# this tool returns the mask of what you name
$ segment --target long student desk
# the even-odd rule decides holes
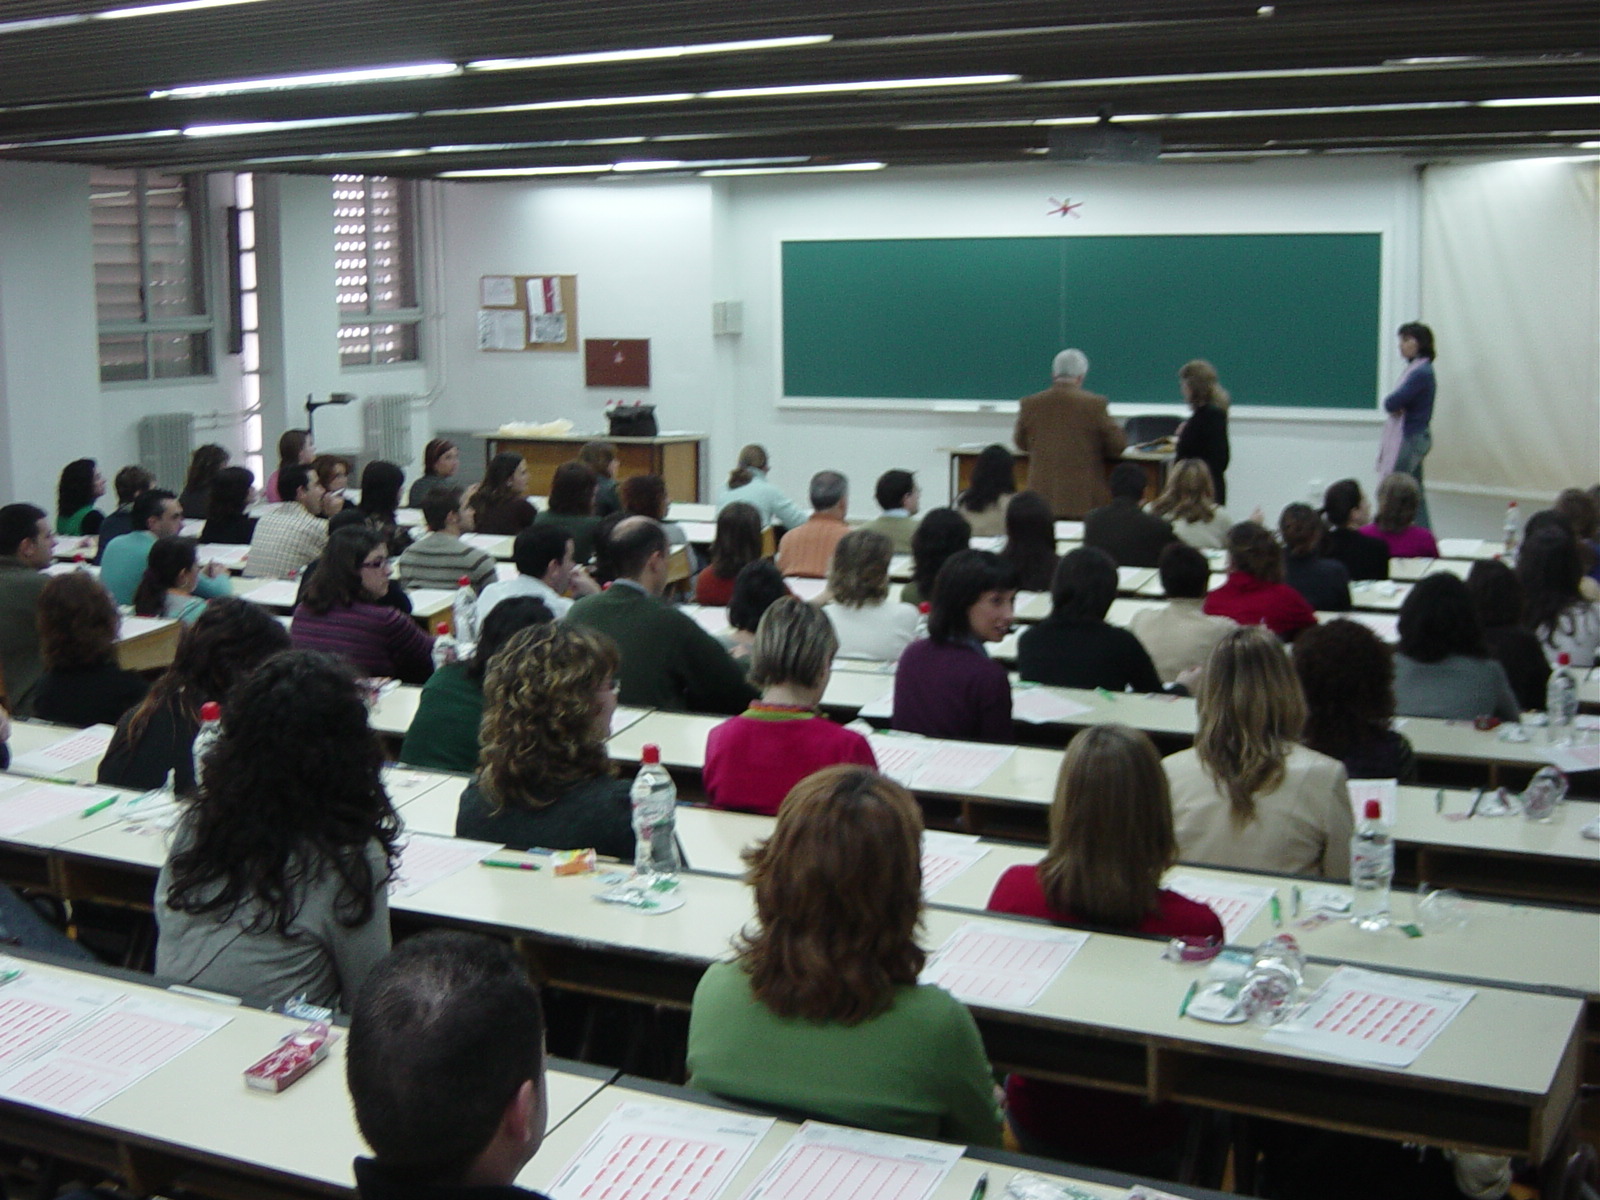
[[[1264,1041],[1257,1028],[1210,1026],[1176,1014],[1194,971],[1159,959],[1159,942],[1096,933],[1035,1005],[973,1007],[997,1066],[1207,1106],[1371,1134],[1543,1158],[1554,1145],[1575,1101],[1583,998],[1482,986],[1462,1014],[1404,1071],[1374,1068]],[[551,872],[468,868],[391,903],[400,925],[449,925],[522,938],[546,980],[573,990],[685,1007],[707,962],[727,956],[733,937],[753,916],[748,892],[737,879],[691,872],[685,877],[683,908],[654,917],[594,902],[604,877],[559,878]],[[97,816],[86,831],[51,850],[67,887],[112,890],[111,898],[149,905],[151,880],[164,855],[164,836],[141,835]],[[974,914],[937,907],[927,913],[926,945],[937,947]],[[409,771],[402,815],[437,787],[460,787],[460,779]],[[1327,973],[1320,965],[1309,973],[1313,985]]]

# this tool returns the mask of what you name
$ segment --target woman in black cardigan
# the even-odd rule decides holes
[[[1180,369],[1179,377],[1186,401],[1193,412],[1180,428],[1176,448],[1176,460],[1195,458],[1205,461],[1211,470],[1217,504],[1224,505],[1227,497],[1225,475],[1230,459],[1230,451],[1227,424],[1227,410],[1230,400],[1228,392],[1220,386],[1218,374],[1212,364],[1204,360],[1191,360]]]

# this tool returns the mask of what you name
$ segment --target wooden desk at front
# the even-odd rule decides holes
[[[592,441],[603,441],[616,447],[618,455],[618,480],[651,473],[663,477],[670,497],[685,501],[699,501],[702,496],[706,435],[699,433],[672,433],[649,437],[612,437],[601,434],[577,434],[534,436],[517,436],[494,432],[478,434],[485,439],[487,458],[502,452],[518,453],[528,466],[530,493],[548,494],[554,472],[562,463],[575,459],[581,446]]]

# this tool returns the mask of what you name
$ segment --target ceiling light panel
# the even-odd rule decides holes
[[[482,59],[468,62],[465,67],[470,71],[504,71],[670,59],[695,56],[785,49],[825,44],[832,41],[832,35],[806,35],[800,36],[640,48],[515,58]]]

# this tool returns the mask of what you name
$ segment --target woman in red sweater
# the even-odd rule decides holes
[[[717,518],[714,539],[710,548],[710,563],[696,576],[694,598],[696,603],[706,606],[725,606],[730,603],[736,579],[743,567],[763,556],[763,537],[759,512],[751,505],[736,501],[722,509]]]
[[[859,764],[876,770],[876,759],[865,737],[839,726],[819,714],[817,708],[828,681],[838,644],[829,619],[817,608],[789,595],[774,602],[760,618],[752,648],[750,679],[763,693],[744,713],[714,728],[708,738],[702,781],[713,806],[773,815],[794,785],[820,769],[837,764]]]
[[[1147,735],[1123,725],[1090,726],[1072,740],[1062,762],[1050,817],[1051,841],[1046,857],[1035,866],[1015,865],[1002,875],[987,902],[990,910],[1048,919],[1057,924],[1163,936],[1224,937],[1223,925],[1212,908],[1162,888],[1159,881],[1177,857],[1168,785],[1159,756]],[[1183,1130],[1183,1111],[1171,1104],[1149,1105],[1136,1097],[1012,1075],[1006,1082],[1008,1121],[1025,1152],[1147,1174],[1176,1166]]]
[[[1258,523],[1248,521],[1233,525],[1225,539],[1229,558],[1229,572],[1223,585],[1208,594],[1203,606],[1205,614],[1228,617],[1241,625],[1264,625],[1284,641],[1292,641],[1301,630],[1317,624],[1316,613],[1301,594],[1285,582],[1284,552],[1271,533]]]

